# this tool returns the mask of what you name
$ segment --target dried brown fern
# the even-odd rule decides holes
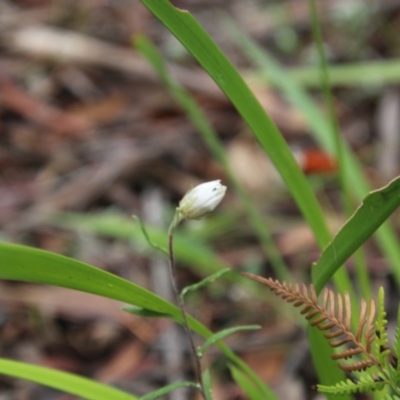
[[[363,355],[364,359],[348,363],[338,363],[339,367],[346,372],[363,371],[375,365],[381,371],[381,366],[378,360],[372,353],[372,344],[375,337],[374,321],[376,312],[375,302],[372,298],[368,307],[364,298],[361,302],[359,321],[355,335],[351,329],[351,304],[349,294],[335,294],[332,290],[325,288],[322,294],[322,305],[318,305],[318,299],[313,285],[297,284],[290,284],[269,278],[265,278],[248,273],[243,273],[242,275],[267,286],[277,295],[297,307],[302,307],[301,312],[310,323],[322,331],[329,331],[323,334],[332,348],[336,348],[345,345],[349,346],[331,357],[335,360],[345,360],[350,359],[355,355]]]

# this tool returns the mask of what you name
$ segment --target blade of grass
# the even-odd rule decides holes
[[[193,382],[177,382],[179,383],[174,383],[164,387],[160,389],[150,393],[140,398],[140,400],[153,400],[158,399],[177,389],[182,388],[186,388],[190,387],[198,389],[198,385]]]
[[[320,258],[317,262],[314,268],[323,271],[318,278],[324,283],[327,278],[324,274],[330,275],[330,271],[334,270],[353,254],[378,228],[400,205],[400,177],[399,177],[386,186],[369,194],[363,201],[361,205],[340,230],[329,245],[323,252]],[[320,287],[321,281],[315,281]]]
[[[38,249],[12,244],[0,243],[0,279],[6,279],[20,281],[33,282],[64,287],[102,296],[154,311],[158,313],[171,315],[175,320],[179,321],[181,316],[181,310],[165,300],[141,287],[109,273],[76,260]],[[241,369],[259,387],[263,388],[264,384],[251,369],[251,368],[222,343],[218,341],[217,345],[225,355]],[[206,339],[214,334],[193,317],[188,316],[189,324],[192,330]],[[276,400],[276,397],[268,397],[272,400]]]
[[[115,212],[108,213],[88,214],[83,215],[78,213],[65,213],[52,217],[51,224],[60,227],[78,229],[89,232],[110,236],[117,238],[130,239],[142,246],[150,247],[142,232],[140,225],[133,223],[133,220]],[[197,272],[202,276],[207,276],[220,270],[225,269],[231,266],[216,256],[208,246],[197,241],[192,240],[187,236],[178,231],[175,233],[175,254],[178,261],[193,266]],[[159,229],[152,227],[146,227],[146,231],[151,242],[161,249],[165,249],[167,245],[167,236],[165,232]]]
[[[100,383],[69,373],[26,363],[4,359],[0,359],[0,374],[2,374],[34,382],[90,400],[102,400],[106,399],[121,400],[139,400],[133,395]]]
[[[199,289],[209,285],[213,283],[215,280],[219,279],[223,276],[232,271],[232,269],[228,268],[223,270],[222,270],[215,273],[194,284],[184,287],[181,291],[180,296],[183,302],[183,300],[187,293],[199,290]]]
[[[311,98],[298,83],[289,76],[283,67],[276,62],[267,52],[256,45],[254,41],[249,38],[235,27],[232,32],[242,50],[260,69],[265,76],[270,77],[275,86],[280,89],[290,102],[303,113],[317,142],[329,153],[334,154],[335,148],[335,143],[330,132],[330,127],[324,116]],[[352,191],[360,202],[371,190],[371,186],[367,183],[360,164],[347,145],[343,143],[343,152],[344,166]],[[377,232],[377,239],[384,254],[391,264],[397,282],[400,286],[400,250],[396,236],[391,226],[386,222]],[[313,281],[319,283],[316,289],[320,290],[326,283],[329,277],[323,270],[314,267],[312,271],[313,277]],[[322,274],[325,279],[321,279]]]
[[[107,212],[88,214],[72,213],[66,212],[52,217],[47,223],[51,225],[68,229],[72,229],[104,236],[109,237],[131,240],[140,246],[144,246],[146,250],[154,251],[154,248],[149,246],[139,226],[134,224],[132,220],[125,215],[113,211]],[[175,235],[175,255],[178,261],[189,265],[199,276],[206,277],[212,274],[231,267],[231,266],[222,260],[213,253],[209,246],[191,238],[187,233],[178,230]],[[225,280],[231,283],[240,284],[242,287],[247,289],[259,298],[264,299],[267,292],[260,290],[259,285],[243,280],[235,270],[231,269],[231,273],[225,276]],[[166,233],[153,227],[145,227],[151,242],[160,248],[165,248],[167,242]]]
[[[216,333],[212,336],[206,340],[206,341],[198,350],[199,355],[203,357],[204,354],[210,346],[214,344],[218,341],[239,331],[248,330],[257,330],[261,328],[261,326],[257,325],[246,325],[244,326],[238,326],[230,328],[225,329]]]
[[[232,376],[234,380],[243,390],[249,398],[251,400],[258,400],[263,399],[264,394],[259,391],[257,387],[255,387],[253,383],[238,369],[232,365],[228,365]]]
[[[329,242],[330,236],[320,208],[304,176],[301,172],[286,142],[273,122],[267,115],[251,91],[226,57],[190,13],[177,9],[166,0],[142,0],[143,4],[173,33],[200,63],[225,93],[235,106],[252,129],[258,140],[277,168],[315,234],[322,247]]]
[[[350,87],[359,86],[362,88],[380,87],[386,85],[400,83],[400,59],[390,59],[392,60],[368,61],[364,61],[361,63],[352,63],[337,65],[331,65],[329,69],[330,73],[330,78],[332,86],[343,86]],[[291,80],[295,80],[301,86],[314,88],[320,86],[320,80],[318,74],[318,67],[310,66],[300,67],[288,68],[287,73]],[[272,75],[267,75],[256,72],[245,73],[245,78],[253,82],[263,82],[269,84],[274,85],[274,79]]]
[[[177,9],[167,0],[141,0],[144,5],[168,28],[199,62],[220,87],[235,106],[251,128],[253,132],[281,175],[313,232],[320,247],[324,248],[330,240],[331,236],[321,209],[307,181],[298,166],[288,146],[280,132],[261,106],[240,75],[215,43],[189,12]],[[338,271],[337,283],[342,291],[347,290],[351,294],[353,290],[346,271],[342,270]]]
[[[248,218],[254,230],[257,235],[264,250],[274,268],[275,273],[280,280],[288,280],[289,276],[288,268],[276,247],[273,240],[271,231],[268,229],[268,225],[264,220],[263,216],[257,210],[252,200],[243,186],[234,174],[226,156],[224,148],[219,139],[217,134],[203,113],[190,94],[181,86],[176,82],[168,72],[162,56],[151,42],[143,36],[137,36],[134,41],[135,45],[150,63],[163,83],[185,111],[188,116],[201,135],[210,150],[215,158],[221,165],[233,188],[241,201]]]
[[[331,128],[331,134],[334,139],[335,153],[339,168],[338,172],[342,195],[342,201],[344,206],[345,214],[349,219],[353,211],[350,190],[346,173],[346,160],[343,154],[343,142],[339,130],[339,123],[336,116],[333,95],[331,89],[329,70],[324,48],[321,30],[315,0],[308,0],[311,18],[313,35],[319,59],[320,78],[325,100],[327,106]],[[358,251],[359,254],[355,257],[356,267],[356,280],[365,299],[371,298],[372,292],[371,285],[365,260],[363,256],[363,249],[360,247]]]

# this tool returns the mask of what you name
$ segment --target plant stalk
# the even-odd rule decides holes
[[[175,262],[174,258],[173,245],[173,235],[175,226],[179,223],[179,217],[176,215],[169,229],[168,234],[169,258],[169,262],[170,272],[173,289],[176,299],[177,304],[181,311],[183,319],[183,325],[185,329],[187,336],[189,340],[192,353],[194,372],[196,381],[198,385],[198,389],[202,396],[204,400],[206,400],[205,390],[204,390],[202,370],[200,360],[198,356],[192,333],[189,326],[187,315],[184,303],[181,297],[180,298],[177,282],[177,278]]]

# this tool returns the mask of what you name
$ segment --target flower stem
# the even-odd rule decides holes
[[[171,278],[174,294],[175,292],[176,301],[181,311],[183,320],[183,325],[189,340],[192,353],[193,362],[195,377],[198,384],[198,388],[204,400],[206,399],[203,382],[202,371],[200,360],[195,347],[193,336],[188,323],[187,315],[184,303],[182,299],[179,294],[177,283],[177,277],[174,257],[173,246],[173,235],[175,226],[179,223],[180,219],[177,211],[168,232],[169,242],[168,240],[169,248],[169,262]]]

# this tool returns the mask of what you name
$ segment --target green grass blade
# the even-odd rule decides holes
[[[200,63],[232,102],[251,128],[261,145],[269,156],[284,180],[315,235],[319,244],[323,247],[330,241],[330,235],[319,205],[306,180],[299,168],[288,146],[280,132],[264,110],[242,78],[216,44],[193,17],[190,13],[177,9],[167,0],[142,0],[143,4],[166,26]]]
[[[359,86],[362,88],[379,87],[390,84],[396,83],[400,83],[400,59],[392,59],[391,60],[365,61],[358,63],[351,63],[336,65],[330,65],[330,79],[332,86],[341,86],[352,87]],[[299,84],[303,86],[312,88],[321,86],[318,74],[318,68],[313,66],[300,67],[288,68],[287,72],[291,80],[295,80]],[[273,85],[274,81],[273,76],[251,72],[245,76],[253,82],[262,82]]]
[[[124,279],[79,261],[46,251],[19,245],[0,243],[0,279],[5,279],[30,282],[60,286],[106,297],[160,313],[170,314],[173,319],[179,320],[181,314],[180,309],[149,291]],[[226,346],[222,343],[216,343],[222,352],[240,368],[260,387],[264,386],[262,382],[248,366]],[[192,330],[204,338],[210,338],[213,333],[191,316],[188,316],[188,321]]]
[[[81,231],[104,236],[129,240],[140,247],[144,247],[146,251],[154,251],[145,239],[141,230],[128,216],[112,211],[114,212],[106,212],[89,214],[71,213],[67,213],[59,214],[46,222],[54,226]],[[191,238],[196,234],[190,235],[182,229],[178,229],[174,235],[174,251],[177,262],[188,264],[194,272],[202,277],[206,277],[221,270],[231,268],[232,272],[225,276],[225,280],[231,283],[239,284],[249,290],[255,295],[261,299],[265,298],[264,292],[256,285],[251,282],[244,281],[236,271],[232,269],[230,265],[215,255],[210,247],[196,239]],[[164,248],[167,244],[167,236],[165,231],[151,227],[146,227],[147,233],[152,243]]]
[[[167,394],[177,389],[182,388],[186,388],[190,387],[198,389],[198,385],[193,382],[177,382],[179,383],[174,383],[166,386],[160,389],[150,393],[140,398],[140,400],[153,400],[158,399]]]
[[[135,396],[103,384],[69,373],[52,369],[11,360],[0,359],[0,374],[8,375],[13,377],[27,380],[78,396],[85,399],[92,400],[103,400],[107,399],[120,400],[139,400]]]
[[[273,162],[283,178],[311,228],[321,248],[325,247],[330,240],[330,234],[320,207],[304,176],[300,170],[287,144],[276,126],[263,109],[241,77],[219,48],[193,17],[190,13],[177,9],[166,0],[141,0],[154,15],[162,21],[165,25],[182,43],[200,63],[225,93],[235,106],[252,129],[258,140]],[[346,290],[352,295],[353,290],[346,271],[342,269],[338,273],[336,281],[338,287],[341,291]]]
[[[316,276],[316,285],[321,286],[321,282],[325,282],[332,272],[353,254],[378,228],[397,209],[400,204],[400,178],[397,178],[388,185],[381,189],[370,193],[363,201],[361,205],[341,229],[337,234],[329,245],[323,252],[315,267],[316,270],[320,271],[320,274]]]
[[[223,276],[232,271],[231,267],[217,272],[205,278],[199,282],[196,283],[185,287],[181,290],[180,296],[183,302],[184,297],[187,293],[192,292],[198,290],[203,287],[207,286],[214,282],[215,280],[219,279]]]
[[[243,390],[250,400],[261,400],[269,397],[269,393],[261,392],[243,373],[233,365],[228,365],[229,369],[234,380],[238,385]]]
[[[5,243],[0,243],[0,279],[6,279],[39,283],[64,287],[82,291],[114,299],[158,312],[177,316],[181,313],[177,308],[160,297],[143,288],[117,276],[79,261],[53,253],[29,247]]]
[[[220,163],[233,188],[241,201],[248,218],[256,234],[259,238],[261,244],[271,263],[278,278],[282,280],[288,280],[289,276],[288,268],[274,243],[271,232],[268,227],[268,223],[258,211],[255,206],[251,198],[241,183],[236,177],[227,159],[224,148],[215,131],[200,108],[190,94],[172,78],[167,69],[162,56],[151,42],[143,36],[139,35],[134,40],[135,45],[138,49],[146,58],[152,66],[161,80],[184,110],[200,134],[216,160]]]
[[[331,88],[329,68],[325,52],[319,20],[317,8],[314,0],[308,0],[312,23],[312,29],[315,43],[319,57],[319,62],[321,81],[321,85],[328,111],[331,128],[331,133],[333,137],[335,145],[335,152],[339,167],[338,173],[345,213],[347,219],[352,214],[353,210],[352,202],[348,179],[346,173],[345,157],[343,155],[343,140],[340,134],[338,121],[335,110],[334,99]],[[355,258],[356,268],[356,278],[361,292],[366,298],[370,298],[372,294],[370,281],[365,258],[363,255],[363,249],[360,248]]]
[[[334,154],[335,150],[335,143],[330,131],[329,123],[311,98],[298,83],[287,74],[285,69],[274,60],[266,51],[259,48],[254,41],[235,28],[233,31],[238,43],[243,51],[261,70],[264,75],[270,78],[274,85],[282,91],[282,92],[295,107],[303,113],[317,142],[329,153]],[[365,178],[360,164],[347,145],[343,144],[343,156],[345,167],[345,172],[351,188],[356,196],[360,201],[371,191],[371,187],[367,182]],[[386,257],[390,262],[397,282],[400,286],[400,250],[396,236],[392,227],[386,223],[377,232],[377,239]],[[321,285],[325,285],[326,281],[321,280],[319,276],[322,274],[327,278],[323,271],[313,267],[313,279]]]
[[[198,350],[199,356],[203,356],[206,351],[207,351],[209,347],[216,343],[218,341],[239,331],[250,330],[256,330],[261,328],[261,326],[257,325],[246,325],[244,326],[238,326],[230,328],[225,329],[214,334],[209,338],[206,341]]]
[[[134,224],[132,220],[124,215],[114,212],[101,213],[95,214],[64,213],[54,217],[48,222],[55,226],[80,230],[123,239],[128,239],[141,246],[155,247],[148,246],[148,242],[144,236],[141,228],[138,224]],[[208,246],[192,239],[178,230],[174,235],[174,251],[177,261],[190,265],[202,276],[207,276],[220,270],[230,268],[228,264],[216,256]],[[146,227],[146,232],[151,243],[157,247],[163,249],[167,249],[167,236],[165,231],[151,227]]]
[[[209,368],[203,372],[202,381],[203,379],[204,390],[205,400],[213,400],[212,387],[212,382],[210,370]]]

